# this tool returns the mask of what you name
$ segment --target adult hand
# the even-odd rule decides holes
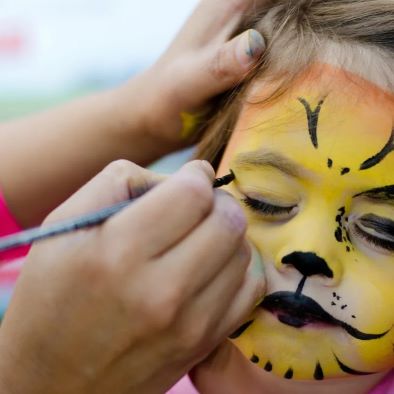
[[[194,365],[209,353],[247,317],[263,290],[264,280],[249,269],[250,252],[244,240],[246,222],[241,209],[230,195],[212,189],[214,174],[208,163],[192,161],[172,177],[159,184],[138,200],[99,227],[41,242],[32,247],[0,331],[0,391],[27,394],[55,394],[162,393]],[[135,165],[122,161],[109,166],[49,216],[47,222],[68,218],[121,201],[152,187],[160,178]]]
[[[202,0],[195,12],[168,50],[152,68],[119,87],[68,103],[46,112],[2,124],[0,128],[0,154],[3,164],[0,168],[0,181],[5,198],[11,211],[22,226],[29,227],[40,224],[45,216],[96,174],[107,164],[119,158],[124,158],[145,166],[174,150],[191,143],[190,139],[182,138],[193,130],[193,121],[188,124],[182,120],[193,120],[191,116],[182,118],[182,114],[198,112],[216,95],[236,85],[254,65],[264,48],[264,41],[258,32],[250,31],[228,42],[243,13],[251,11],[256,0]],[[30,137],[34,129],[34,139]],[[25,203],[29,195],[29,204]]]
[[[263,3],[264,0],[201,0],[198,6],[169,48],[154,66],[141,76],[142,85],[140,90],[146,113],[146,130],[157,140],[162,142],[161,146],[170,149],[176,148],[187,142],[181,137],[186,137],[185,133],[187,125],[183,123],[181,114],[187,113],[196,114],[205,109],[213,97],[235,86],[241,81],[256,64],[265,48],[264,38],[256,30],[249,30],[229,41],[238,26],[243,15],[252,12],[257,3]],[[127,95],[127,85],[125,91]]]

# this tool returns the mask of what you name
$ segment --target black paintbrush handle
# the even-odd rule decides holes
[[[36,241],[46,239],[54,236],[71,232],[81,229],[95,226],[101,224],[110,217],[117,213],[130,204],[134,200],[127,200],[109,207],[101,209],[101,210],[75,218],[47,225],[43,227],[35,227],[19,233],[1,238],[0,239],[0,252],[6,251],[12,249],[31,244]]]
[[[114,205],[86,215],[52,224],[41,227],[37,227],[12,235],[0,238],[0,252],[2,252],[30,244],[36,241],[45,239],[59,235],[102,224],[106,220],[123,209],[138,198],[138,197]],[[217,188],[231,183],[236,178],[232,170],[231,173],[221,178],[216,179],[213,184],[213,188]]]

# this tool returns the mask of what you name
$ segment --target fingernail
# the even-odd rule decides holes
[[[256,62],[256,60],[260,58],[265,49],[265,41],[262,35],[258,31],[251,29],[246,32],[242,34],[239,41],[236,49],[239,62],[244,66],[248,67]]]
[[[249,57],[254,59],[258,57],[262,54],[266,47],[264,38],[263,37],[259,32],[251,28],[248,32],[248,45],[247,54]]]
[[[215,176],[215,172],[211,164],[206,160],[201,160],[201,164],[205,169],[207,173],[213,180]]]

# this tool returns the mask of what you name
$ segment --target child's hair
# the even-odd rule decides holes
[[[316,62],[328,62],[339,67],[350,68],[353,72],[382,86],[390,92],[394,92],[394,0],[275,0],[259,8],[254,15],[249,15],[245,17],[236,34],[246,29],[253,28],[262,33],[267,43],[267,49],[263,58],[247,80],[231,92],[219,98],[213,108],[197,149],[196,158],[210,160],[216,167],[220,161],[221,155],[235,126],[246,91],[250,83],[261,77],[278,85],[277,90],[265,101],[270,102],[278,98],[291,86],[292,82],[312,64]]]

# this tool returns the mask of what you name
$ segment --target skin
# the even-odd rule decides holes
[[[258,306],[247,321],[251,322],[246,329],[238,333],[234,343],[239,350],[228,344],[191,375],[201,393],[212,393],[220,386],[226,393],[255,392],[317,392],[339,392],[366,393],[394,364],[393,342],[394,338],[394,256],[392,232],[394,221],[393,195],[386,190],[376,193],[375,189],[394,184],[394,154],[388,149],[394,122],[394,100],[393,95],[351,73],[327,65],[319,64],[314,66],[297,81],[287,94],[272,104],[264,106],[258,103],[267,94],[267,86],[260,82],[253,85],[221,164],[219,175],[232,168],[237,180],[227,189],[242,202],[249,221],[248,236],[260,252],[266,272],[267,294],[264,302]],[[308,296],[308,301],[297,308],[293,303],[287,311],[269,303],[273,296],[288,291],[295,303],[298,297]],[[305,322],[305,308],[309,307],[311,298],[335,320]],[[247,197],[267,202],[272,205],[293,208],[272,213],[265,205],[258,211],[242,201]],[[365,233],[391,241],[379,246],[371,242]],[[307,102],[314,112],[322,100],[321,110],[312,117],[308,128]],[[385,231],[371,224],[378,217],[388,225]],[[317,258],[306,263],[305,253],[313,253]],[[367,372],[373,375],[358,376]],[[350,326],[360,331],[356,333]]]
[[[166,391],[194,365],[205,357],[244,320],[264,291],[264,276],[253,274],[249,268],[250,252],[245,242],[246,219],[240,207],[229,194],[211,189],[214,176],[213,168],[206,162],[192,162],[101,226],[43,242],[34,246],[28,256],[0,330],[0,392],[16,394],[54,394],[161,393]],[[46,222],[55,222],[122,201],[160,182],[161,178],[129,162],[121,161],[110,165],[48,217]],[[177,209],[168,209],[173,204]]]
[[[45,216],[112,161],[125,158],[141,165],[146,165],[166,154],[188,145],[190,141],[182,138],[182,113],[200,111],[209,104],[210,99],[239,83],[253,66],[264,50],[264,41],[261,36],[257,42],[250,39],[250,32],[246,32],[230,41],[233,31],[240,21],[243,14],[255,5],[255,0],[216,1],[202,0],[193,14],[165,53],[151,68],[117,88],[95,94],[33,116],[0,124],[0,156],[2,160],[0,171],[1,189],[12,212],[21,226],[28,227],[41,223]],[[25,203],[29,195],[29,204]]]

